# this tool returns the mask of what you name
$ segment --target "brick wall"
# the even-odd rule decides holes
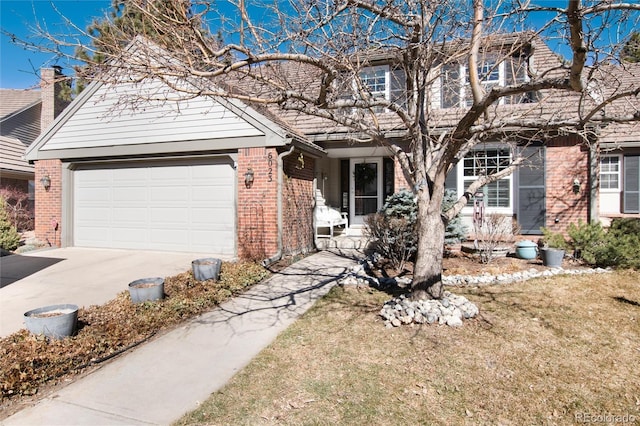
[[[273,148],[243,148],[238,151],[237,185],[238,189],[238,256],[247,259],[262,260],[275,254],[278,250],[277,235],[277,151]],[[245,174],[250,167],[254,173],[254,183],[249,186],[245,186]]]
[[[62,174],[61,163],[59,160],[40,160],[35,163],[35,229],[36,239],[53,246],[61,246],[61,241],[60,237],[62,229],[61,224],[62,220],[61,216],[62,212],[62,191],[61,178]],[[46,175],[50,176],[51,184],[49,190],[45,190],[41,182],[42,177]]]
[[[394,192],[397,192],[403,189],[410,189],[410,186],[405,178],[404,174],[397,157],[393,157],[394,163]]]
[[[239,150],[238,161],[238,254],[240,258],[262,260],[276,254],[278,250],[277,184],[278,180],[277,150],[273,148],[247,148]],[[282,237],[284,254],[297,253],[307,251],[313,247],[313,206],[314,200],[313,185],[315,161],[307,156],[300,162],[300,152],[295,152],[282,160],[284,169],[282,206],[283,210],[283,222]],[[245,174],[250,167],[254,173],[254,183],[249,187],[245,185]]]
[[[314,197],[313,185],[315,166],[315,159],[304,157],[300,162],[300,152],[295,152],[283,159],[284,176],[283,185],[283,253],[288,254],[306,252],[313,248],[313,219]]]
[[[585,222],[588,220],[589,194],[588,169],[589,171],[588,150],[580,138],[573,136],[557,137],[547,142],[546,159],[546,226],[555,232],[565,232],[570,223],[577,223],[579,219]],[[574,179],[578,179],[580,183],[580,189],[578,193],[574,192],[573,187]]]

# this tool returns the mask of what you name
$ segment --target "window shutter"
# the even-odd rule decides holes
[[[624,156],[624,180],[623,203],[623,213],[640,213],[640,156],[635,155],[633,156]]]
[[[545,226],[546,214],[545,164],[545,152],[543,147],[527,147],[522,149],[522,155],[528,159],[523,165],[518,168],[516,176],[517,218],[522,234],[541,234],[540,227]]]
[[[446,177],[445,184],[445,190],[452,190],[456,192],[457,194],[457,165],[455,165],[447,175]]]
[[[406,80],[405,73],[403,69],[392,69],[390,72],[390,100],[401,105],[404,109],[407,105],[406,85]]]

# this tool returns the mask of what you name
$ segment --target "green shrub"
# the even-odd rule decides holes
[[[543,238],[540,240],[540,244],[541,244],[545,247],[553,248],[562,250],[566,250],[568,247],[567,241],[562,233],[555,232],[545,227],[542,227],[541,230],[543,234]]]
[[[580,220],[577,224],[570,224],[567,231],[570,238],[570,245],[574,250],[574,256],[590,264],[596,264],[596,252],[606,244],[606,233],[600,222],[585,223]]]
[[[401,270],[406,262],[413,260],[417,250],[418,236],[416,231],[417,213],[417,205],[415,201],[415,196],[410,190],[402,190],[387,197],[385,203],[379,212],[368,216],[365,220],[365,229],[372,241],[373,249],[385,258],[389,260],[394,268]],[[467,231],[458,215],[447,224],[445,231],[445,244],[454,244],[466,239]],[[442,210],[446,211],[458,200],[454,191],[445,191]]]
[[[385,203],[380,211],[380,213],[390,217],[403,218],[407,220],[409,224],[415,224],[417,220],[417,206],[414,194],[408,190],[402,190],[387,197]]]
[[[389,196],[380,211],[365,218],[366,231],[372,240],[373,249],[389,261],[395,269],[402,270],[406,262],[412,260],[417,250],[417,237],[416,233],[417,209],[413,194],[406,189]]]
[[[614,219],[606,235],[605,243],[594,248],[595,265],[603,267],[615,267],[640,269],[640,220],[636,219]]]
[[[20,235],[15,228],[10,222],[6,212],[4,199],[0,197],[0,204],[3,206],[0,209],[0,249],[9,251],[13,251],[19,246],[20,240]]]
[[[576,225],[569,225],[568,232],[571,239],[570,244],[575,250],[576,255],[589,265],[604,267],[615,267],[640,269],[640,220],[633,218],[625,218],[621,219],[614,219],[609,229],[605,231],[599,223],[587,224],[580,222]]]
[[[467,239],[468,231],[467,227],[462,222],[460,215],[457,215],[447,223],[445,231],[445,245],[457,244]],[[442,211],[445,212],[453,206],[457,200],[457,195],[455,191],[451,190],[445,190],[445,193],[442,207]]]

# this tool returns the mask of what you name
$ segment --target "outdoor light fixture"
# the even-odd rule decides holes
[[[245,180],[245,184],[247,187],[251,186],[254,181],[254,172],[252,168],[248,168],[244,175]]]
[[[580,187],[581,183],[579,179],[577,178],[575,178],[573,182],[572,188],[574,193],[577,194],[580,192]]]
[[[47,174],[45,174],[40,180],[41,183],[46,191],[48,191],[51,185],[51,179],[49,175]]]

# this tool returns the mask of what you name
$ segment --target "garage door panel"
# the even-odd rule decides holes
[[[128,168],[120,167],[113,170],[116,172],[112,174],[112,178],[114,186],[127,186],[136,185],[141,181],[148,180],[148,170],[145,168]]]
[[[178,200],[186,202],[189,200],[190,192],[189,187],[183,186],[157,186],[157,184],[151,188],[150,197],[150,202],[165,201],[169,201],[173,203]]]
[[[87,185],[80,188],[75,194],[78,198],[84,202],[90,202],[97,201],[104,202],[110,198],[110,190],[103,186],[91,186]]]
[[[76,240],[76,244],[82,246],[90,242],[92,247],[106,248],[110,246],[111,234],[111,230],[107,228],[103,227],[95,227],[85,226],[81,228],[81,235],[84,237],[80,240]]]
[[[108,223],[110,216],[109,210],[101,206],[96,207],[92,206],[90,207],[85,207],[78,212],[75,217],[76,223],[80,225],[84,224],[107,223]]]
[[[118,227],[112,227],[111,230],[112,231],[111,235],[114,243],[118,244],[125,243],[131,244],[141,242],[139,243],[146,242],[146,232],[135,226],[120,226]],[[144,244],[142,247],[133,247],[136,248],[143,248]]]
[[[82,169],[74,171],[74,244],[80,246],[202,252],[230,256],[235,254],[235,172],[229,163],[190,164],[179,163],[133,167],[100,165],[98,169]]]
[[[147,199],[146,192],[144,188],[134,187],[126,186],[128,187],[114,187],[110,190],[111,189],[106,189],[107,191],[111,191],[112,195],[113,201],[130,201],[144,203]]]

